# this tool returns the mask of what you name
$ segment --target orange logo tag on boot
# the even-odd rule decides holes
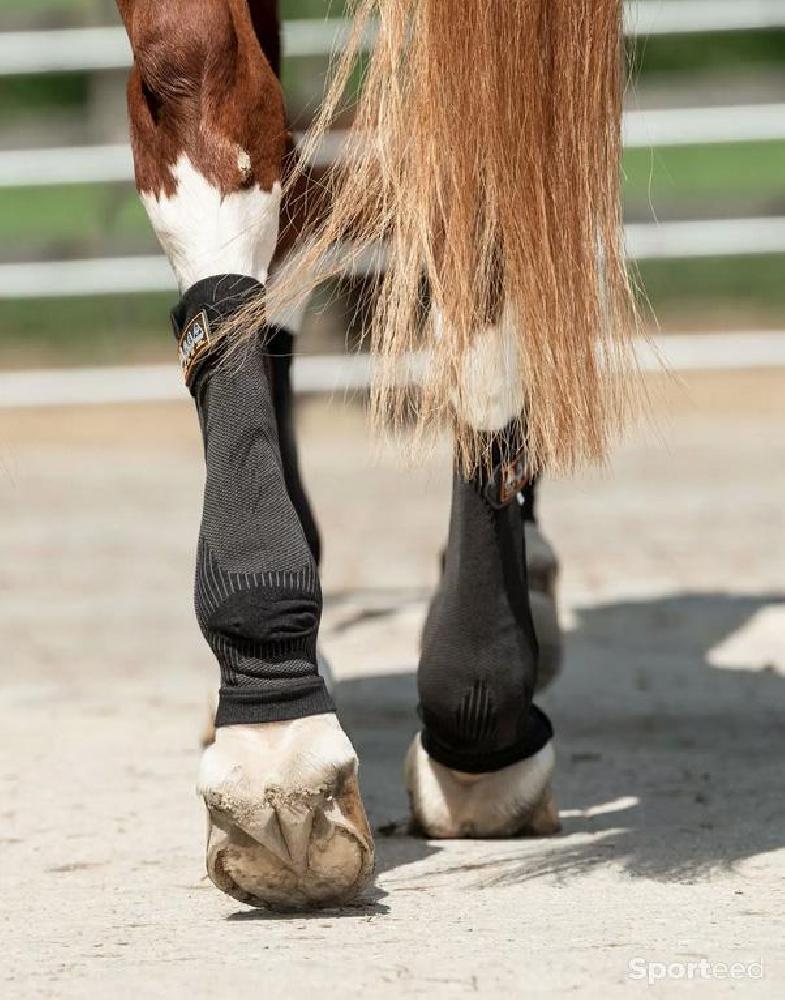
[[[191,320],[181,333],[178,343],[178,353],[186,384],[188,384],[192,369],[196,361],[203,355],[210,345],[210,331],[206,313],[203,309]]]
[[[499,502],[504,506],[522,491],[528,480],[527,470],[524,455],[525,449],[521,448],[519,452],[507,463],[502,466],[499,473]]]

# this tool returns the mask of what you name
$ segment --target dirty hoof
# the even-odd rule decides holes
[[[419,733],[411,744],[406,758],[405,771],[413,822],[424,834],[433,838],[505,837],[524,834],[542,836],[556,833],[560,828],[558,812],[549,787],[554,765],[554,751],[550,742],[531,758],[494,772],[483,774],[471,774],[454,771],[434,761],[423,749]]]
[[[301,908],[341,904],[353,898],[369,881],[373,872],[374,846],[358,787],[356,753],[334,715],[321,715],[288,722],[227,726],[217,729],[215,742],[203,752],[197,788],[206,803],[208,815],[207,871],[215,886],[245,904],[275,908]]]

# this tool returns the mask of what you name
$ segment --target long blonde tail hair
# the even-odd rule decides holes
[[[370,313],[371,347],[377,358],[372,411],[379,421],[415,416],[420,428],[452,416],[460,460],[467,471],[485,459],[486,438],[454,418],[463,362],[476,336],[501,316],[513,317],[517,360],[508,374],[526,401],[521,421],[531,468],[571,468],[586,460],[602,460],[634,394],[630,345],[635,309],[623,255],[620,197],[620,124],[624,71],[621,0],[349,0],[354,19],[353,35],[335,65],[331,85],[302,154],[305,162],[340,110],[366,31],[377,31],[357,110],[350,164],[330,174],[328,214],[314,221],[296,274],[324,271],[336,245],[350,239],[354,248],[385,245],[385,266]],[[415,398],[401,382],[402,364],[412,351],[427,358]],[[292,283],[283,279],[278,292],[286,300]]]

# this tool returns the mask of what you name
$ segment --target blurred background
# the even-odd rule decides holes
[[[565,831],[555,839],[427,843],[408,835],[401,763],[417,725],[415,678],[419,633],[437,577],[449,512],[451,449],[446,436],[414,467],[370,438],[365,409],[363,364],[343,365],[358,284],[324,291],[308,311],[295,373],[302,463],[324,538],[322,645],[334,668],[341,719],[359,752],[364,799],[377,834],[378,875],[373,906],[305,922],[242,912],[204,882],[201,804],[191,793],[215,664],[193,621],[192,578],[204,475],[201,436],[177,366],[168,316],[176,288],[132,187],[124,91],[130,53],[111,0],[0,0],[0,708],[6,757],[0,770],[5,920],[0,975],[9,996],[235,997],[262,983],[271,997],[433,996],[507,996],[564,994],[604,998],[620,990],[630,957],[765,961],[759,996],[781,997],[785,966],[781,929],[785,825],[782,773],[785,743],[785,0],[658,0],[628,5],[631,76],[625,123],[625,196],[628,248],[659,321],[668,376],[645,357],[653,420],[629,432],[608,469],[540,483],[539,519],[560,558],[559,604],[564,633],[563,673],[541,698],[559,737],[555,790]],[[342,0],[283,0],[286,92],[295,126],[303,128],[319,99]]]
[[[2,0],[0,16],[0,369],[170,360],[166,312],[172,300],[172,281],[132,186],[124,96],[129,51],[112,0]],[[778,331],[783,327],[785,230],[785,3],[775,0],[657,0],[629,5],[631,83],[626,123],[625,196],[629,248],[663,331],[731,332]],[[325,0],[284,0],[284,82],[293,123],[302,128],[318,101],[339,21],[325,22]],[[302,349],[314,353],[341,351],[352,309],[335,302],[330,310],[313,309]],[[328,5],[333,20],[343,12],[340,0]]]

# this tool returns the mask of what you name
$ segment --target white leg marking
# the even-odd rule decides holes
[[[265,283],[278,236],[281,188],[277,181],[269,192],[257,186],[224,195],[203,177],[185,154],[181,154],[172,171],[178,186],[173,197],[142,192],[141,198],[157,236],[171,264],[182,292],[205,277],[224,274],[245,275]],[[242,164],[243,154],[241,149],[238,154],[238,164]]]
[[[520,378],[520,359],[516,327],[509,309],[505,308],[498,324],[478,331],[461,364],[458,387],[453,395],[453,403],[460,421],[480,431],[497,431],[503,429],[510,421],[519,417],[524,407],[525,400]],[[443,326],[443,318],[438,313],[434,319],[437,338]]]

